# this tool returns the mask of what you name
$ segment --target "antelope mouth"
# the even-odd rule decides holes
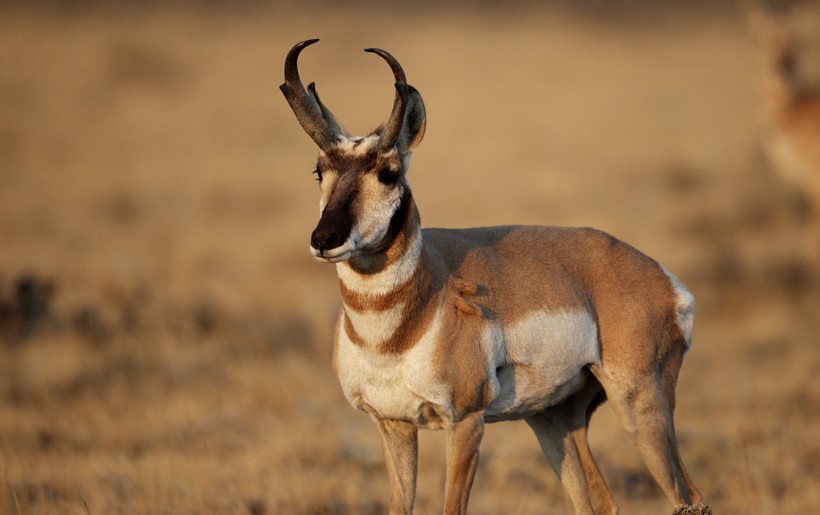
[[[355,249],[345,246],[326,250],[317,249],[313,247],[310,247],[310,251],[314,258],[316,260],[323,263],[336,263],[348,260],[355,255]]]

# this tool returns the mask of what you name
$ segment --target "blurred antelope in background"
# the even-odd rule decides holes
[[[422,140],[426,125],[425,107],[418,91],[408,83],[399,62],[382,49],[366,49],[382,57],[392,69],[397,93],[388,122],[363,138],[349,135],[321,101],[312,82],[305,90],[297,69],[298,55],[316,39],[297,43],[287,55],[282,90],[302,127],[320,148],[316,171],[320,187],[320,219],[310,238],[310,250],[317,261],[336,264],[343,301],[333,340],[333,363],[347,401],[373,418],[381,435],[389,483],[389,513],[412,513],[416,486],[418,429],[444,429],[447,453],[444,514],[465,514],[485,423],[523,418],[533,429],[545,456],[565,487],[577,514],[618,513],[617,505],[589,450],[586,430],[594,409],[608,399],[656,481],[673,504],[691,505],[702,500],[681,462],[674,427],[675,387],[682,360],[691,343],[694,299],[676,278],[655,261],[613,237],[594,229],[523,226],[423,230],[407,177],[411,154]]]
[[[807,204],[808,257],[818,266],[820,257],[820,28],[819,11],[808,8],[774,12],[756,4],[749,7],[750,20],[760,51],[762,75],[761,82],[764,149],[773,171],[797,189]]]

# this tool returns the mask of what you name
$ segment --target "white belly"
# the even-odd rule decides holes
[[[522,418],[558,404],[583,385],[586,364],[601,363],[596,324],[588,312],[534,312],[507,326],[501,327],[493,322],[488,322],[480,345],[486,357],[484,375],[496,395],[485,411],[485,420],[489,422]],[[370,348],[353,343],[344,331],[344,323],[340,324],[336,361],[339,378],[345,396],[353,406],[379,418],[406,420],[420,427],[440,428],[443,420],[451,419],[454,413],[450,390],[436,374],[434,351],[440,328],[441,316],[434,316],[434,322],[417,343],[402,355],[381,354]]]
[[[499,384],[499,392],[484,412],[487,422],[523,418],[560,403],[582,386],[586,377],[585,365],[601,362],[596,324],[592,317],[584,311],[569,312],[560,311],[550,313],[544,312],[532,313],[504,329],[502,338],[494,343],[503,347],[505,361],[497,365],[496,378]]]

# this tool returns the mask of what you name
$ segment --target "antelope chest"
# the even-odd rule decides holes
[[[434,364],[434,355],[440,323],[434,322],[411,349],[401,354],[381,354],[375,345],[356,343],[346,334],[344,321],[345,313],[341,312],[335,350],[336,369],[344,395],[353,407],[364,411],[375,417],[407,421],[421,427],[440,430],[443,421],[450,418],[453,412],[452,400],[448,389],[437,376]]]

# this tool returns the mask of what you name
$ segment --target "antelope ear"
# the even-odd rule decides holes
[[[321,101],[315,87],[315,83],[311,82],[307,88],[308,95],[312,101],[321,113],[322,117],[336,134],[341,134],[347,136],[349,136],[341,125],[337,121],[332,113]]]
[[[426,128],[426,112],[424,104],[420,94],[414,87],[408,85],[408,104],[406,110],[402,127],[396,144],[400,152],[405,153],[409,153],[422,141]]]

